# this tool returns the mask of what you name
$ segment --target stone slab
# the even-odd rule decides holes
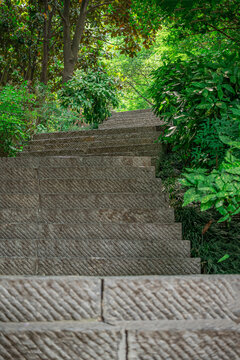
[[[0,279],[0,322],[29,322],[42,321],[47,322],[69,320],[81,320],[86,319],[99,321],[101,316],[101,279],[77,277],[20,277],[2,276]]]
[[[130,132],[135,133],[145,133],[149,131],[161,131],[162,127],[162,125],[158,126],[154,126],[150,125],[149,126],[135,127],[124,129],[124,128],[120,130],[118,129],[104,129],[102,130],[101,128],[94,130],[75,131],[59,132],[35,134],[33,138],[35,140],[41,139],[58,138],[63,138],[70,137],[70,138],[82,136],[86,136],[101,135],[99,134],[106,135],[123,133],[127,133],[129,134]]]
[[[197,320],[204,319],[208,320],[223,319],[240,322],[240,275],[224,275],[219,275],[179,276],[161,277],[109,278],[105,279],[104,292],[104,317],[107,322],[153,320]]]
[[[77,138],[69,139],[71,138],[63,139],[57,139],[59,140],[54,142],[50,141],[41,141],[41,143],[32,141],[28,146],[24,147],[24,150],[37,151],[41,150],[62,149],[68,149],[83,148],[81,149],[98,148],[107,147],[114,146],[112,147],[119,146],[127,146],[142,145],[146,145],[153,144],[156,140],[159,137],[155,134],[154,136],[144,137],[132,137],[128,138],[124,137],[115,137],[114,139],[110,139],[106,137],[102,137],[98,140],[93,139],[86,141],[90,138],[83,138],[83,142],[81,138]]]
[[[24,157],[20,156],[15,158],[0,158],[0,166],[15,167],[22,166],[34,168],[43,167],[58,167],[89,166],[123,166],[140,167],[151,166],[151,157],[147,156],[140,157],[136,156],[118,156],[114,157],[110,156],[66,156],[50,157],[52,156],[42,158],[32,156]]]
[[[52,167],[39,167],[38,171],[38,175],[40,179],[49,179],[53,178],[60,179],[83,179],[81,178],[90,179],[109,179],[114,180],[137,178],[148,180],[155,178],[155,167],[151,166],[152,167],[140,168],[123,167],[117,166],[119,167],[58,167],[60,168]]]
[[[80,193],[84,194],[89,193],[89,194],[96,193],[110,194],[111,193],[162,193],[161,183],[161,179],[151,179],[147,180],[137,179],[125,179],[117,180],[101,179],[97,180],[93,179],[43,179],[39,181],[39,186],[38,188],[41,193],[58,193],[62,194],[67,193]],[[28,186],[29,182],[25,182],[25,187],[21,183],[18,191],[26,191]],[[17,191],[17,182],[14,186],[12,191]],[[28,191],[30,192],[34,191],[29,185]],[[12,189],[10,185],[8,185],[7,189]]]
[[[169,241],[166,243],[165,241],[131,240],[123,240],[119,239],[111,240],[100,239],[96,240],[87,239],[81,240],[73,238],[69,244],[69,240],[54,240],[38,239],[38,256],[45,258],[57,257],[72,258],[83,257],[81,258],[92,257],[105,257],[112,258],[110,257],[119,258],[124,257],[139,258],[146,257],[151,258],[186,257],[190,257],[190,241]],[[14,244],[11,241],[9,245],[6,240],[3,254],[17,254],[14,256],[20,256],[20,249]],[[0,240],[0,248],[2,242]]]
[[[116,131],[113,133],[106,133],[100,130],[96,133],[89,133],[85,134],[81,133],[72,137],[69,136],[65,137],[63,136],[59,138],[49,137],[51,138],[37,138],[33,137],[33,139],[29,141],[28,145],[37,145],[52,144],[56,144],[60,142],[69,142],[67,141],[76,142],[84,142],[91,144],[100,141],[112,141],[118,139],[125,139],[127,140],[139,138],[156,138],[160,135],[162,131],[157,131],[156,128],[148,130],[148,128],[143,132],[138,132],[140,131],[135,132],[129,131],[130,132],[122,131]]]
[[[162,207],[158,209],[115,209],[107,208],[99,209],[95,208],[89,209],[68,209],[67,211],[63,209],[43,209],[38,214],[39,221],[45,223],[69,223],[88,222],[125,223],[174,223],[174,213],[173,209],[166,207]],[[11,215],[15,222],[23,222],[30,221],[34,215],[29,211],[8,211],[0,210],[0,223],[9,222],[10,217]]]
[[[224,321],[206,322],[197,321],[193,322],[181,322],[181,321],[169,323],[164,325],[160,323],[150,326],[139,325],[137,329],[128,331],[127,335],[128,353],[127,360],[137,360],[141,359],[148,360],[191,360],[195,359],[204,360],[238,360],[240,357],[240,326],[225,320]]]
[[[39,205],[39,195],[37,194],[1,194],[0,199],[0,209],[20,209],[27,208],[36,209]]]
[[[37,225],[33,224],[26,229],[26,226],[21,224],[17,227],[9,225],[9,226],[0,225],[0,240],[4,235],[8,238],[12,238],[11,232],[15,231],[14,235],[20,233],[22,237],[29,238],[33,237],[39,230],[39,234],[38,238],[53,239],[77,239],[75,238],[84,239],[114,239],[157,240],[176,240],[174,241],[182,240],[181,223],[167,224],[142,224],[138,223],[124,224],[110,223],[112,224],[104,223],[91,224],[87,223],[73,223],[71,224],[49,224]],[[14,236],[16,239],[18,236]]]
[[[43,224],[29,223],[27,227],[24,223],[15,224],[11,223],[9,224],[0,224],[0,239],[35,239],[39,238],[52,239],[78,239],[120,239],[159,240],[176,240],[174,241],[182,240],[181,223],[167,224],[153,224],[149,223],[143,224],[139,223],[110,223],[89,223],[53,224]]]
[[[37,266],[38,262],[36,257],[0,257],[0,275],[36,275],[37,271]]]
[[[48,276],[49,275],[73,275],[96,276],[118,276],[141,275],[176,275],[200,274],[200,259],[180,258],[146,258],[122,258],[91,258],[87,259],[81,258],[78,259],[74,258],[40,258],[38,262],[38,275]]]
[[[120,209],[129,209],[127,210],[136,209],[157,209],[160,207],[167,207],[169,201],[166,195],[162,194],[162,195],[147,193],[149,194],[137,194],[139,195],[129,193],[129,194],[58,194],[41,194],[41,205],[42,209],[54,209],[58,208],[65,209],[95,209],[104,209],[108,208],[117,210]],[[31,198],[19,198],[19,202],[22,204],[29,204],[33,206],[35,203],[31,202]],[[9,195],[1,205],[1,197],[0,200],[0,208],[2,204],[3,205],[8,206],[7,198],[9,200]],[[12,202],[12,204],[14,199],[13,197]]]
[[[74,322],[40,323],[33,324],[27,323],[1,326],[0,331],[0,359],[3,360],[93,360],[126,360],[125,353],[126,355],[124,334],[121,329],[104,324],[90,323],[85,324],[78,321]]]

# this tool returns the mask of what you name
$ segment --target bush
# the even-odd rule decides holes
[[[173,150],[184,149],[184,157],[188,159],[190,166],[197,166],[202,165],[205,167],[212,168],[219,165],[224,158],[225,152],[228,147],[225,143],[221,141],[220,136],[226,133],[233,138],[239,137],[239,128],[233,118],[232,107],[236,108],[239,103],[240,85],[239,57],[237,53],[228,54],[226,53],[209,53],[202,55],[196,55],[188,54],[188,59],[179,59],[172,61],[165,59],[162,66],[153,73],[154,83],[150,90],[150,93],[154,100],[154,110],[156,114],[162,116],[169,125],[161,139],[168,143],[173,144]]]
[[[115,80],[107,75],[104,71],[100,69],[95,71],[91,69],[86,72],[82,70],[77,70],[73,78],[65,84],[60,94],[61,103],[65,108],[69,108],[80,113],[82,112],[84,118],[87,123],[100,123],[111,115],[110,110],[111,107],[116,107],[118,104],[116,93],[117,88]]]
[[[35,96],[29,93],[26,83],[25,83],[18,87],[15,87],[11,85],[7,85],[1,89],[0,96],[0,156],[14,156],[22,149],[23,145],[30,137],[35,127],[37,115],[34,110]]]

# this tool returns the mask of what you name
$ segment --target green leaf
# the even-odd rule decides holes
[[[195,201],[198,201],[199,200],[199,196],[196,192],[196,189],[194,188],[192,188],[188,190],[187,191],[184,195],[184,201],[183,206],[185,206]]]
[[[210,202],[202,203],[201,204],[201,211],[205,211],[209,209],[213,206],[213,201],[208,201]]]
[[[228,213],[227,215],[219,219],[218,222],[219,223],[223,222],[229,219],[230,218],[230,214]]]
[[[217,261],[219,263],[226,260],[231,256],[227,254],[224,255],[224,256]]]

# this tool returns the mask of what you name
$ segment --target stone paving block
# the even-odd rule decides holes
[[[101,316],[101,280],[92,278],[76,277],[69,276],[67,277],[23,277],[19,276],[15,277],[5,276],[0,277],[0,322],[17,322],[50,321],[77,320],[90,319],[99,320]]]
[[[155,194],[137,194],[128,194],[62,194],[41,194],[41,207],[44,209],[54,209],[58,208],[65,209],[102,209],[109,208],[118,210],[119,209],[126,209],[132,210],[137,208],[148,209],[157,209],[160,207],[167,207],[168,201],[166,195],[162,194],[161,195]]]
[[[0,209],[12,209],[34,208],[36,209],[39,205],[39,195],[37,194],[1,194],[0,197]]]
[[[61,167],[57,168],[51,167],[44,167],[38,169],[39,179],[84,179],[109,179],[113,180],[137,178],[148,180],[155,179],[155,169],[153,166],[144,168],[136,168],[120,166],[116,167],[95,167]]]
[[[127,339],[128,343],[128,360],[191,360],[195,359],[202,360],[239,360],[240,356],[240,326],[235,325],[228,321],[224,321],[218,322],[195,322],[174,322],[163,325],[161,323],[149,326],[139,325],[137,329],[133,330],[129,330]]]
[[[12,239],[34,239],[39,238],[42,230],[42,227],[40,226],[36,223],[29,223],[27,227],[26,224],[22,223],[17,224],[11,223],[9,224],[0,224],[0,242],[2,238],[3,240]]]
[[[168,258],[164,259],[158,258],[99,258],[78,258],[75,257],[71,258],[40,258],[38,262],[38,275],[73,275],[96,276],[128,276],[133,274],[136,275],[167,275],[180,274],[184,275],[191,274],[198,274],[200,271],[200,259],[182,258]]]
[[[174,223],[174,213],[173,209],[163,207],[158,210],[144,209],[113,209],[109,208],[101,209],[68,209],[67,211],[63,209],[42,209],[39,214],[39,218],[41,222],[46,223],[68,223],[89,222],[124,223]],[[3,218],[2,213],[0,210],[0,222],[7,222],[7,214],[11,213],[15,214],[15,212],[4,212],[4,216]],[[30,211],[29,216],[25,215],[21,216],[19,213],[15,218],[24,219],[22,220],[30,219]]]
[[[121,329],[102,324],[92,323],[86,324],[78,322],[59,322],[54,324],[38,323],[34,324],[28,323],[9,325],[5,325],[0,328],[0,359],[3,360],[94,360],[125,360],[125,345]]]
[[[151,258],[178,257],[190,257],[190,241],[169,241],[166,243],[165,241],[133,240],[123,240],[119,239],[111,240],[100,239],[96,240],[80,239],[71,239],[71,246],[69,246],[69,240],[63,240],[59,241],[58,239],[54,240],[40,239],[38,242],[38,256],[45,258],[57,257],[72,258],[80,257],[84,258],[89,257],[113,257],[117,258],[124,257],[140,258],[145,257]]]
[[[26,179],[30,180],[31,179],[36,179],[37,174],[35,169],[31,168],[23,167],[16,167],[0,166],[0,177],[1,181],[8,179],[8,180],[15,179],[13,180],[20,179],[18,180]]]
[[[36,257],[37,255],[38,244],[38,240],[34,239],[9,239],[5,240],[1,239],[0,242],[0,251],[1,257]]]
[[[108,278],[104,280],[104,317],[107,322],[147,320],[186,320],[215,319],[225,319],[240,322],[240,275],[201,275],[197,276],[150,277]]]
[[[17,194],[33,194],[37,192],[38,192],[38,181],[36,180],[31,180],[29,181],[26,177],[26,180],[14,180],[10,179],[3,181],[1,181],[0,194],[5,194],[7,193],[12,194],[16,193]]]
[[[7,208],[3,209],[0,208],[0,224],[9,223],[30,223],[37,222],[38,220],[38,211],[37,209],[27,208],[22,206],[18,207],[20,205],[16,203],[11,205],[16,208],[5,209]]]
[[[80,193],[84,194],[89,193],[105,193],[103,194],[112,193],[157,193],[162,192],[161,183],[161,179],[151,179],[143,181],[144,180],[132,179],[112,180],[106,179],[102,180],[84,179],[73,180],[71,179],[48,179],[44,180],[40,180],[39,188],[41,193]]]
[[[0,257],[0,275],[35,275],[36,273],[37,265],[37,261],[36,257],[12,257],[14,258],[8,257]]]
[[[75,223],[70,224],[44,224],[40,226],[33,224],[27,228],[19,225],[17,228],[11,225],[0,225],[0,239],[3,235],[9,238],[18,238],[20,233],[27,238],[35,237],[36,233],[40,230],[38,238],[53,239],[77,239],[75,238],[83,239],[120,239],[159,240],[182,240],[181,223],[167,224],[144,224],[136,223],[126,224],[110,223],[112,224],[104,223],[81,223],[83,224]],[[16,236],[12,236],[12,231],[15,231]],[[2,227],[5,231],[1,231]]]

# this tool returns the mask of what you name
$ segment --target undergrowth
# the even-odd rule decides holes
[[[162,179],[164,190],[169,193],[170,201],[170,205],[175,209],[175,220],[182,223],[183,231],[183,239],[191,241],[191,256],[201,258],[201,263],[202,273],[209,274],[240,274],[240,219],[239,217],[232,220],[231,223],[217,223],[220,215],[213,209],[202,212],[199,205],[192,205],[182,208],[184,191],[178,182],[178,179],[185,165],[182,162],[180,154],[169,152],[161,161],[157,167],[157,176]],[[223,261],[218,262],[227,254],[229,256]]]

